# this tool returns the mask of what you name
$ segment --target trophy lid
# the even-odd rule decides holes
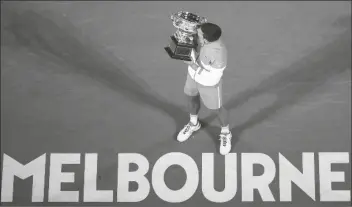
[[[171,18],[174,22],[177,19],[182,19],[183,21],[187,21],[189,23],[197,24],[201,24],[207,22],[206,18],[200,16],[195,13],[190,12],[186,11],[180,11],[171,15]]]
[[[187,33],[194,34],[196,33],[196,30],[197,26],[208,21],[205,19],[207,18],[201,17],[198,15],[197,14],[186,11],[179,11],[179,12],[172,14],[170,17],[173,22],[174,27]]]

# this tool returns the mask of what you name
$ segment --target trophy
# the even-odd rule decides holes
[[[193,48],[194,50],[197,46],[197,27],[207,21],[205,18],[189,12],[184,11],[180,11],[172,15],[170,17],[173,22],[173,26],[178,30],[171,36],[171,40],[168,46],[164,48],[171,58],[180,60],[191,61],[191,53]]]

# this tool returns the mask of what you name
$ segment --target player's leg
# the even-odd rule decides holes
[[[177,137],[177,140],[181,142],[185,141],[191,137],[195,131],[199,130],[201,126],[201,125],[198,120],[198,113],[200,109],[200,100],[199,93],[196,82],[188,75],[187,74],[187,78],[184,89],[184,92],[186,96],[188,111],[190,115],[190,121],[182,128]]]
[[[204,104],[208,109],[213,110],[216,112],[221,126],[220,139],[220,153],[223,155],[228,154],[231,150],[231,141],[232,135],[230,130],[229,129],[229,114],[228,110],[225,109],[222,102],[222,82],[220,82],[217,86],[211,87],[200,87],[199,90],[200,96]]]
[[[217,85],[216,89],[216,92],[212,95],[214,96],[216,95],[217,97],[213,99],[217,99],[218,104],[217,115],[219,116],[217,116],[221,126],[221,132],[226,133],[230,133],[229,126],[229,113],[227,109],[223,106],[222,81]]]
[[[195,94],[197,95],[190,95],[186,94],[187,104],[188,102],[188,108],[187,108],[190,115],[190,122],[195,125],[199,124],[198,123],[198,114],[201,106],[199,93]]]
[[[221,131],[224,132],[228,133],[230,132],[229,127],[229,114],[228,110],[221,105],[219,109],[217,109],[218,119],[220,123],[221,127]]]

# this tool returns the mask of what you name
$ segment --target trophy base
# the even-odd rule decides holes
[[[165,49],[169,56],[173,59],[188,61],[189,61],[193,60],[188,56],[185,56],[174,54],[172,50],[168,47],[163,48]]]
[[[170,57],[173,59],[188,61],[192,61],[191,56],[192,49],[196,48],[196,46],[195,44],[191,44],[179,43],[174,36],[171,36],[171,40],[169,46],[164,48]]]

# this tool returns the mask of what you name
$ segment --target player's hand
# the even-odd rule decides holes
[[[192,66],[190,67],[194,70],[197,70],[199,66],[197,66],[199,65],[192,61],[183,61],[190,66]]]

